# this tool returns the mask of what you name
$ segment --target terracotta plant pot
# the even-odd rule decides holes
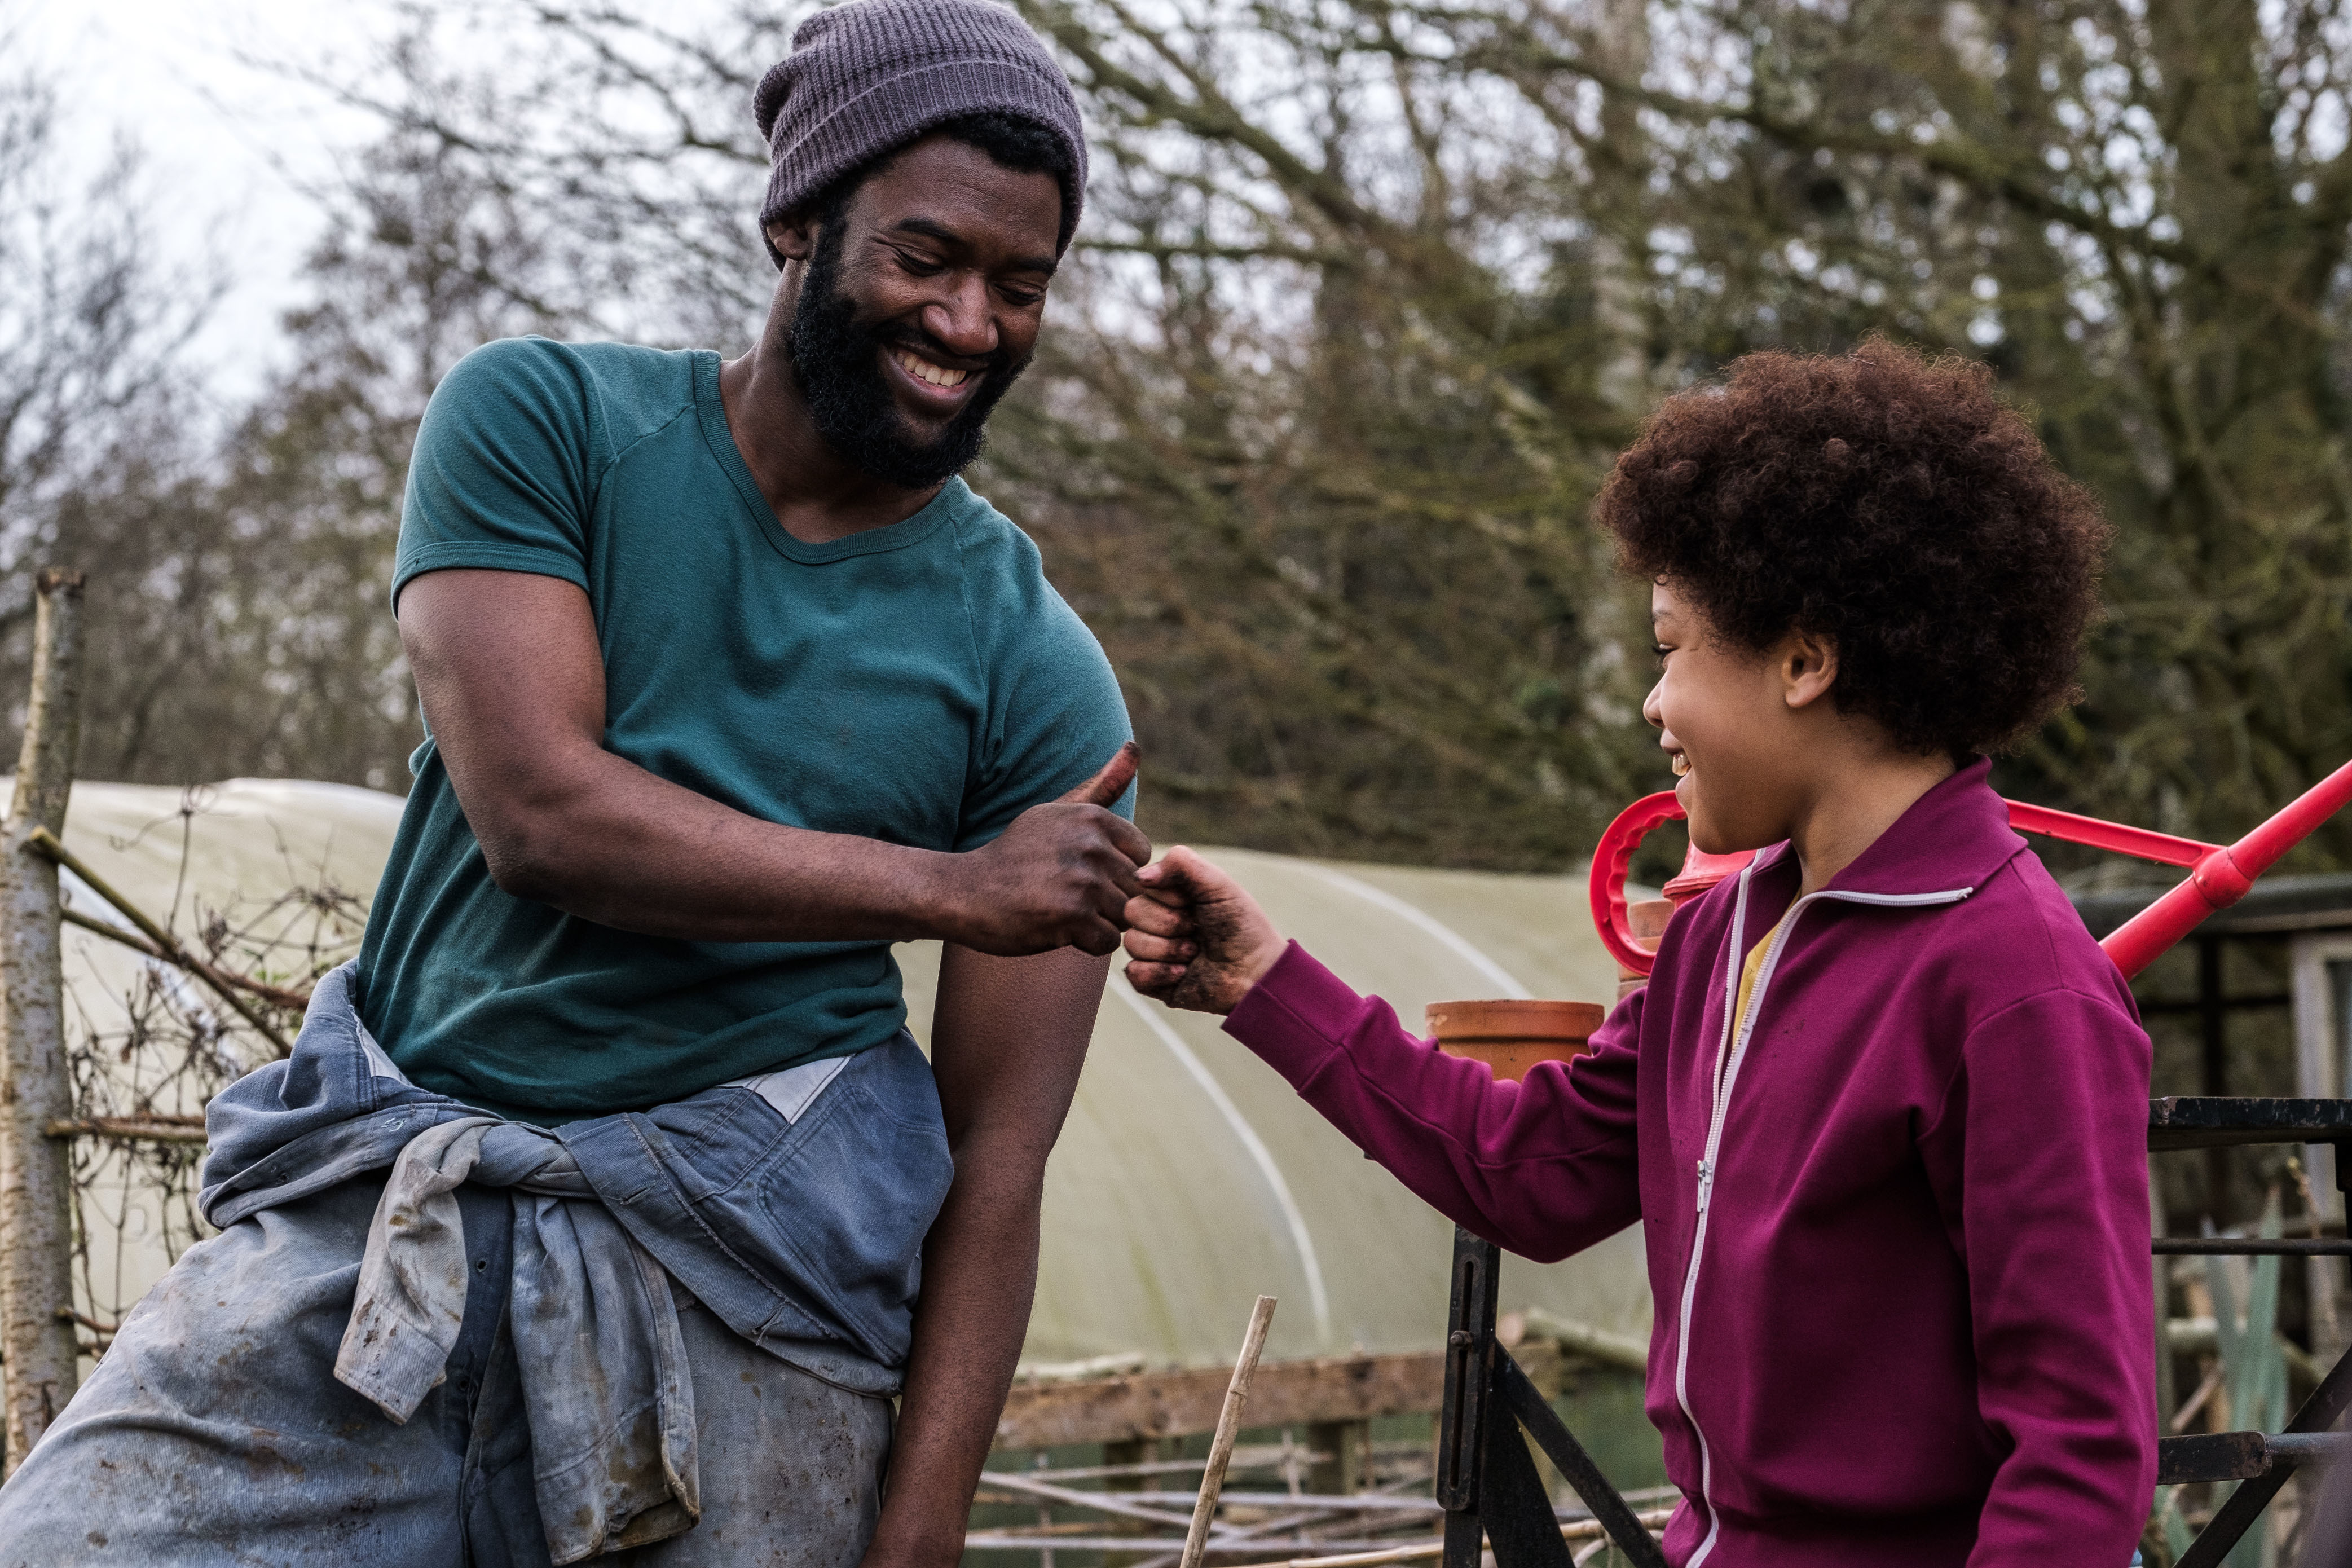
[[[1635,946],[1651,954],[1655,953],[1670,920],[1678,907],[1676,900],[1662,898],[1633,902],[1628,905],[1628,928]],[[1621,963],[1616,995],[1619,1001],[1647,984],[1647,976],[1624,968]]]
[[[1605,1017],[1605,1008],[1596,1004],[1570,1001],[1505,999],[1457,1001],[1430,1004],[1425,1010],[1427,1024],[1445,1053],[1486,1062],[1498,1080],[1517,1081],[1539,1062],[1568,1060],[1580,1054]]]

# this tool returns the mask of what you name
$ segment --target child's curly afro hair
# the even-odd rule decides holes
[[[2096,606],[2099,576],[2110,532],[2095,495],[2058,472],[2026,421],[1997,398],[1990,370],[1958,357],[1930,359],[1875,338],[1842,357],[1758,352],[1735,363],[1725,383],[1666,399],[1620,459],[1595,503],[1596,520],[1615,535],[1623,569],[1668,583],[1703,613],[1720,642],[1761,654],[1794,629],[1830,638],[1838,649],[1837,708],[1876,720],[1902,749],[1963,756],[2011,744],[2073,698],[2080,642]]]

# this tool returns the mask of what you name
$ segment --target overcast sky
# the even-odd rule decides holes
[[[102,6],[60,0],[0,0],[0,34],[12,56],[22,50],[59,83],[70,143],[91,169],[100,163],[117,132],[128,132],[144,151],[149,188],[157,201],[156,252],[166,265],[194,268],[215,255],[230,262],[230,293],[198,349],[231,398],[253,388],[276,349],[278,314],[295,300],[299,260],[315,234],[318,216],[297,185],[331,174],[335,149],[363,138],[367,122],[274,73],[242,63],[240,55],[362,61],[387,11],[367,0],[116,0]]]
[[[368,139],[372,121],[252,60],[301,61],[330,68],[340,79],[361,80],[394,17],[384,0],[0,0],[0,50],[34,60],[59,84],[73,143],[94,172],[119,132],[128,132],[144,151],[150,187],[157,196],[156,253],[167,265],[197,267],[212,256],[229,262],[229,293],[196,349],[225,399],[234,402],[256,388],[283,347],[277,323],[282,311],[299,300],[299,264],[316,235],[319,215],[301,187],[331,179],[338,157]],[[723,9],[723,0],[636,0],[680,28]],[[780,8],[799,10],[806,0],[779,0]]]

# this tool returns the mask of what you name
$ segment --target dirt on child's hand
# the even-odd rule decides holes
[[[1226,872],[1188,847],[1180,846],[1136,874],[1144,889],[1126,905],[1128,979],[1136,990],[1176,1008],[1223,1015],[1231,1011],[1279,957],[1286,944],[1251,897]]]

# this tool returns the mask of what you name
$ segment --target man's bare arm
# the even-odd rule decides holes
[[[516,573],[457,570],[422,574],[402,591],[398,620],[425,712],[459,802],[500,888],[614,928],[654,935],[712,941],[899,940],[937,937],[994,953],[1033,953],[1068,944],[1096,954],[1110,952],[1149,845],[1140,832],[1108,810],[1135,772],[1131,745],[1079,792],[1024,812],[1003,836],[982,849],[956,855],[769,824],[658,777],[604,748],[606,685],[591,608],[583,591],[562,579]]]
[[[1045,1165],[1072,1100],[1101,995],[1107,962],[1066,950],[1027,958],[992,958],[950,945],[944,950],[931,1052],[954,1159],[954,1183],[926,1242],[912,1352],[879,1524],[864,1568],[949,1568],[961,1556],[966,1519],[1024,1341],[1034,1291]]]

